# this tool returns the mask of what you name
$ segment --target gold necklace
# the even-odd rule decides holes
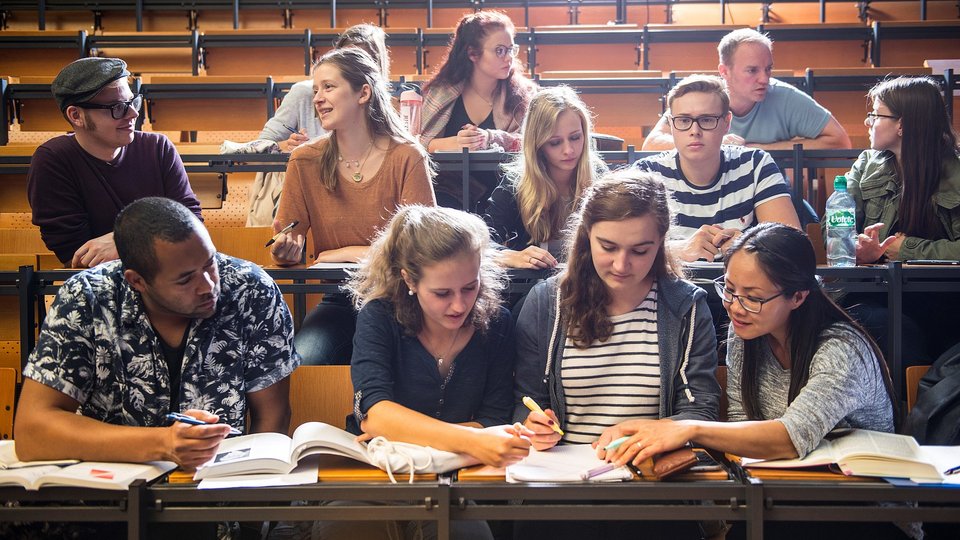
[[[338,157],[338,161],[342,163],[347,171],[351,170],[351,164],[358,169],[353,173],[351,177],[355,183],[359,183],[363,180],[362,169],[365,162],[369,156],[373,145],[373,139],[371,139],[365,154],[362,160],[345,160],[341,153]]]
[[[463,326],[462,326],[457,329],[453,340],[448,348],[446,355],[437,356],[437,360],[438,368],[442,368],[444,361],[444,356],[449,357],[453,349],[456,344]]]
[[[479,98],[489,107],[492,108],[494,100],[488,100],[481,95],[473,86],[470,86],[470,90]]]

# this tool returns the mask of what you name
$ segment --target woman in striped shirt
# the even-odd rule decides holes
[[[560,275],[539,284],[530,292],[517,321],[517,358],[514,420],[524,422],[535,434],[531,441],[539,451],[561,443],[594,443],[607,428],[629,420],[666,418],[712,420],[717,419],[720,389],[716,380],[717,352],[715,332],[703,289],[679,278],[665,250],[664,241],[670,222],[666,191],[662,183],[651,175],[633,170],[608,174],[587,190],[580,212],[575,217],[568,250],[568,266]],[[521,402],[523,395],[550,407],[542,414],[529,412]],[[565,434],[555,432],[552,425],[559,424]]]

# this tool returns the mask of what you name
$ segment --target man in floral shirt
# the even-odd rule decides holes
[[[16,426],[18,456],[25,460],[73,458],[91,461],[129,461],[170,460],[190,469],[209,460],[232,426],[241,430],[287,432],[289,417],[289,376],[301,361],[292,346],[293,320],[274,281],[255,264],[217,253],[204,226],[185,206],[169,199],[151,197],[130,204],[117,218],[114,236],[120,259],[78,273],[63,284],[45,321],[24,373],[24,383],[17,411]],[[180,411],[211,425],[168,424],[166,414]]]

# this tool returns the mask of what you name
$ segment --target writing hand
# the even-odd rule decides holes
[[[534,447],[538,450],[545,450],[554,446],[560,441],[561,435],[554,430],[553,426],[560,424],[554,412],[550,409],[546,409],[543,414],[535,412],[530,412],[527,417],[523,425],[533,434],[530,439]]]
[[[209,424],[199,426],[176,422],[171,426],[163,429],[167,430],[166,437],[166,449],[167,459],[175,462],[185,469],[194,469],[213,458],[220,443],[229,433],[231,428],[228,424],[218,424],[219,416],[203,411],[191,409],[182,414],[196,418]]]

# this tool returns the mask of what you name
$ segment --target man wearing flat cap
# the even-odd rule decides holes
[[[120,210],[132,201],[149,196],[163,196],[180,202],[201,218],[199,202],[191,188],[182,162],[172,143],[163,134],[138,132],[134,129],[143,99],[132,94],[127,81],[129,73],[122,59],[90,57],[77,60],[63,68],[51,85],[51,90],[65,119],[71,124],[74,133],[53,138],[39,147],[33,156],[28,174],[28,196],[32,209],[32,222],[39,226],[44,243],[63,263],[73,267],[89,267],[118,258],[113,238],[113,224]]]

